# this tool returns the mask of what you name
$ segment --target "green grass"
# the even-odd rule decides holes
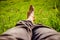
[[[8,0],[4,1],[0,1],[0,34],[7,30],[8,29],[14,27],[19,20],[25,20],[27,15],[27,11],[29,10],[29,6],[32,4],[34,6],[34,10],[36,11],[34,11],[35,15],[35,22],[36,24],[40,23],[47,26],[51,27],[58,31],[60,31],[60,13],[59,15],[60,11],[59,13],[60,9],[59,0],[16,0],[18,1],[12,0]]]

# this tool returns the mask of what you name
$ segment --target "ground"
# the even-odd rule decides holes
[[[58,31],[60,31],[60,13],[59,15],[60,11],[59,13],[60,9],[60,4],[59,3],[60,1],[58,0],[0,0],[0,34],[7,30],[8,29],[14,27],[19,20],[26,20],[27,18],[27,13],[29,9],[29,6],[32,5],[34,6],[35,19],[34,23],[39,24],[37,23],[41,24],[51,27]]]

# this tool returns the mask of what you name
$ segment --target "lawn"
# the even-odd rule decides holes
[[[0,0],[0,34],[7,30],[8,29],[9,29],[15,26],[18,21],[21,20],[26,20],[27,18],[27,13],[29,9],[29,6],[32,5],[34,6],[35,19],[34,23],[36,24],[40,23],[39,24],[47,25],[45,26],[51,27],[60,32],[60,6],[59,2],[60,2],[59,0]]]

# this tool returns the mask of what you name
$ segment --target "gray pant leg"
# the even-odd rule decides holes
[[[4,38],[7,38],[7,39],[9,38],[12,39],[12,38],[9,37],[15,37],[13,39],[18,39],[18,40],[31,40],[31,31],[30,28],[32,24],[30,21],[27,20],[25,21],[26,20],[19,22],[16,24],[16,27],[14,27],[8,30],[2,34],[3,35],[2,38],[4,39]],[[0,39],[1,39],[1,36],[0,36]],[[9,36],[10,34],[11,36]],[[6,35],[6,34],[8,34]],[[8,36],[7,36],[8,35]]]
[[[20,38],[24,40],[30,40],[31,38],[29,33],[28,33],[26,29],[17,27],[13,27],[15,28],[10,29],[2,34],[6,34],[11,35],[14,37],[18,39]]]
[[[60,33],[59,35],[54,29],[46,28],[42,27],[44,28],[41,28],[37,27],[39,28],[35,27],[37,28],[33,29],[33,33],[32,40],[53,40],[51,39],[56,40],[60,40],[60,35],[59,37]],[[55,38],[55,36],[56,36],[56,37]]]

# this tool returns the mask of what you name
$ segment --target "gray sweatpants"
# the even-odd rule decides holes
[[[0,40],[60,40],[60,34],[56,31],[55,30],[42,25],[34,25],[29,21],[23,21],[25,22],[21,22],[17,23],[16,27],[14,27],[8,30],[1,35],[0,36]]]

